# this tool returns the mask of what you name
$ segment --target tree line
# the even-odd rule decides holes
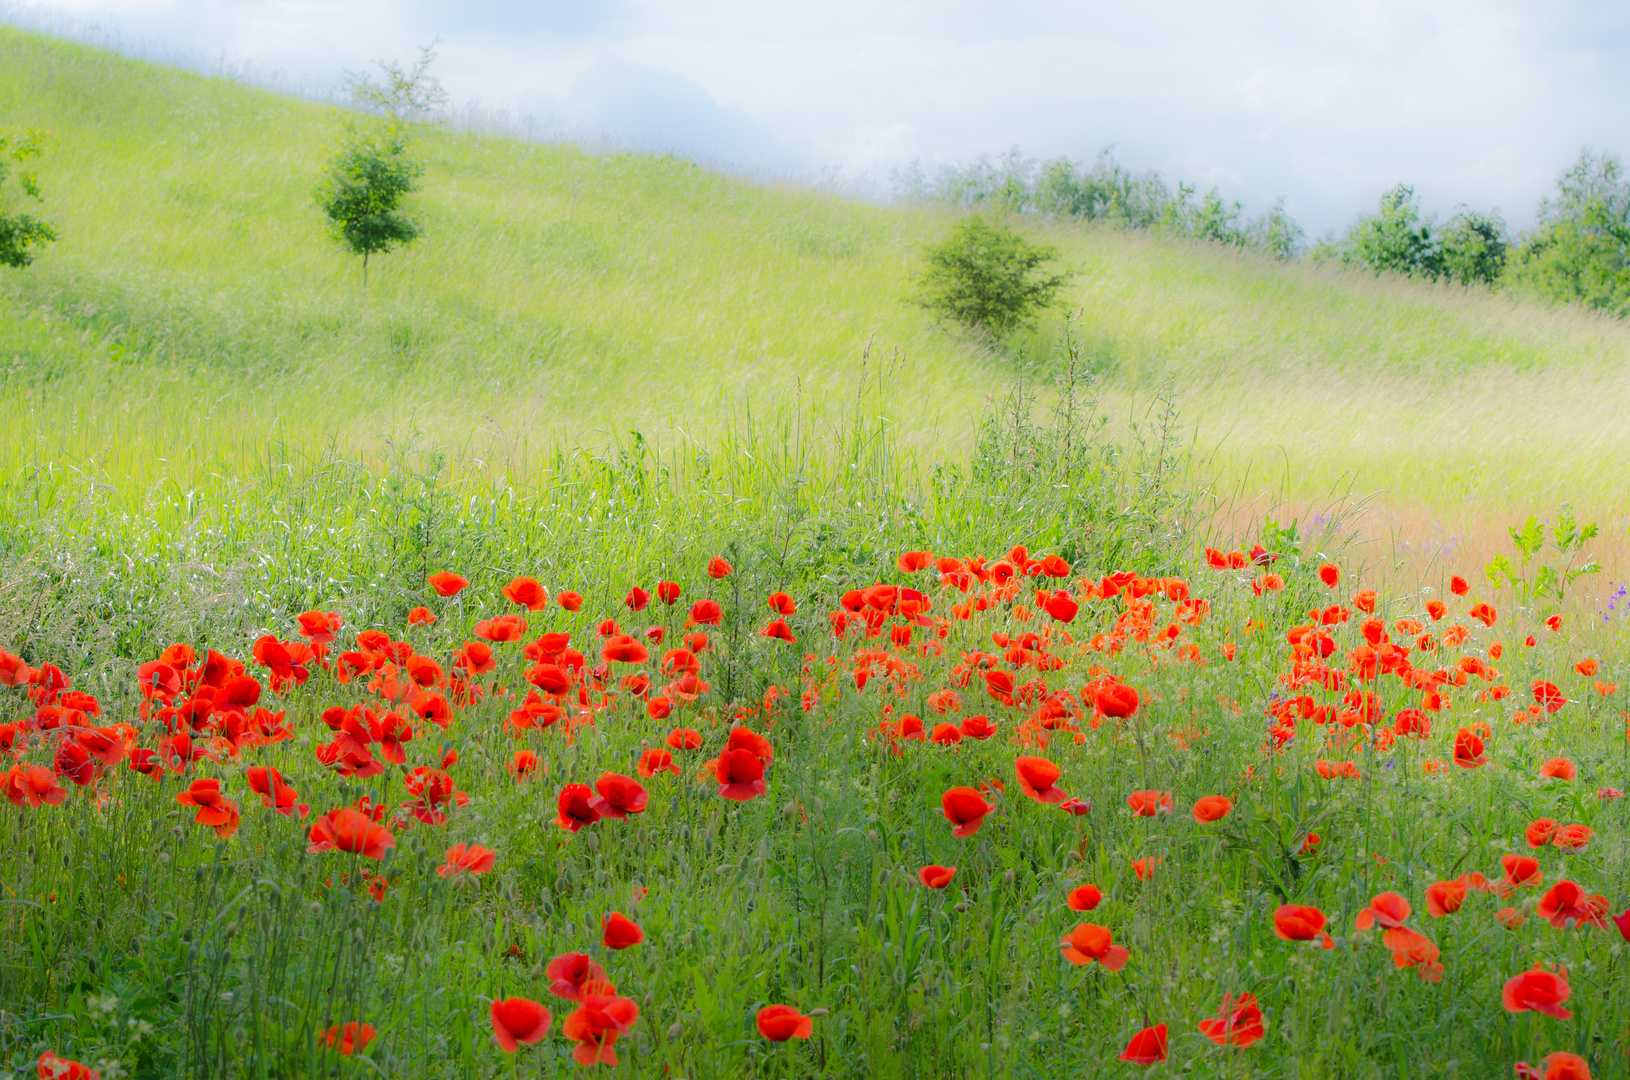
[[[965,168],[944,167],[931,179],[916,165],[896,176],[896,194],[908,200],[948,203],[961,209],[1096,222],[1267,253],[1279,259],[1333,262],[1368,270],[1461,285],[1479,285],[1630,317],[1630,185],[1618,156],[1585,148],[1576,162],[1559,175],[1555,193],[1540,202],[1533,229],[1514,232],[1498,213],[1461,208],[1444,222],[1422,215],[1413,186],[1401,183],[1382,195],[1376,212],[1359,216],[1341,236],[1329,235],[1311,244],[1280,201],[1255,218],[1246,214],[1241,202],[1224,200],[1215,188],[1198,198],[1194,185],[1169,185],[1157,171],[1134,172],[1120,165],[1108,148],[1089,166],[1062,157],[1044,162],[1024,158],[1017,149],[998,159],[982,158]]]

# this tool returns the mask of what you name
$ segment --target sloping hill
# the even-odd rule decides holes
[[[781,399],[828,407],[861,398],[886,410],[909,441],[932,452],[964,453],[986,401],[1009,382],[1016,364],[942,328],[904,301],[917,251],[949,224],[940,210],[867,206],[830,195],[723,178],[671,157],[609,155],[430,127],[415,133],[415,152],[427,169],[413,207],[428,229],[420,245],[380,260],[364,293],[358,267],[327,242],[309,192],[345,118],[334,109],[22,32],[0,28],[0,124],[50,128],[54,146],[41,174],[61,239],[30,270],[0,275],[0,464],[98,458],[113,479],[157,467],[219,469],[276,437],[378,448],[380,436],[447,446],[459,454],[515,461],[558,438],[594,443],[636,427],[650,434],[701,429]],[[1565,498],[1601,514],[1621,506],[1630,392],[1630,333],[1623,325],[1481,295],[1369,278],[1124,233],[1029,221],[1022,226],[1055,244],[1078,274],[1068,300],[1116,421],[1137,422],[1160,386],[1173,385],[1185,429],[1228,481],[1307,498],[1345,483],[1427,511],[1536,509]],[[1014,344],[1026,357],[1046,356],[1058,320]],[[859,370],[868,341],[873,352],[864,389]]]

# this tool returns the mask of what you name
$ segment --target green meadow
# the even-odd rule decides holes
[[[413,135],[425,173],[412,209],[427,229],[423,242],[381,260],[365,293],[358,266],[327,239],[310,197],[322,160],[343,133],[346,115],[334,109],[7,29],[0,33],[0,104],[9,123],[53,132],[42,179],[62,238],[33,269],[4,276],[5,461],[11,471],[36,458],[78,462],[120,486],[163,465],[182,477],[251,455],[268,437],[377,455],[385,441],[422,443],[523,474],[544,447],[607,445],[635,429],[659,441],[684,440],[777,408],[832,410],[854,397],[885,413],[905,444],[934,458],[966,459],[978,421],[1024,365],[1047,365],[1066,309],[1117,426],[1138,422],[1168,386],[1195,448],[1225,488],[1308,500],[1349,488],[1422,514],[1507,513],[1568,498],[1605,516],[1620,513],[1627,329],[1620,323],[1471,292],[1389,281],[1110,230],[1021,222],[1077,275],[1059,310],[1031,333],[989,349],[909,303],[920,254],[953,220],[934,208],[868,206],[823,193],[720,177],[675,158],[579,151],[427,126]]]
[[[331,107],[0,27],[0,125],[51,132],[39,178],[59,237],[30,268],[0,277],[0,1080],[327,1077],[1061,1077],[1372,1078],[1629,1076],[1626,640],[1622,592],[1630,327],[1570,310],[1027,215],[1011,221],[1074,273],[1062,303],[1032,328],[992,342],[940,324],[911,300],[922,253],[958,220],[942,206],[874,206],[817,190],[724,177],[672,157],[597,153],[426,124],[412,131],[423,239],[362,269],[326,236],[311,193],[352,116]],[[1542,531],[1498,584],[1481,572],[1513,522],[1569,504],[1597,537]],[[778,1004],[810,1026],[766,1024]],[[1571,578],[1588,554],[1607,572]]]

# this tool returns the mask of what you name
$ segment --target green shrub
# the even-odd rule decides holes
[[[20,134],[0,130],[0,265],[18,268],[26,267],[33,261],[34,253],[31,249],[55,239],[55,232],[49,223],[26,213],[6,210],[3,187],[9,175],[8,161],[16,167],[41,154],[44,133],[28,129]],[[39,201],[43,201],[35,176],[26,170],[17,173],[17,182],[24,196]]]
[[[1030,323],[1034,314],[1049,305],[1069,278],[1069,273],[1048,273],[1044,266],[1057,257],[1053,247],[1033,245],[1007,226],[992,225],[976,214],[957,226],[945,240],[927,251],[927,265],[919,279],[921,305],[970,328],[997,335]]]

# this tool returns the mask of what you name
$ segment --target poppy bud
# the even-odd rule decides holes
[[[880,833],[875,829],[870,829],[867,834],[868,838],[871,842],[876,843],[880,840]]]
[[[829,1010],[822,1008],[817,1008],[810,1011],[807,1015],[813,1018],[823,1017],[829,1015]]]
[[[1012,886],[1016,879],[1015,871],[1013,869],[1009,869],[1004,873],[1003,878],[1004,884],[1008,886]]]
[[[677,1039],[681,1037],[684,1030],[681,1022],[675,1021],[667,1030],[667,1037],[671,1039]]]

